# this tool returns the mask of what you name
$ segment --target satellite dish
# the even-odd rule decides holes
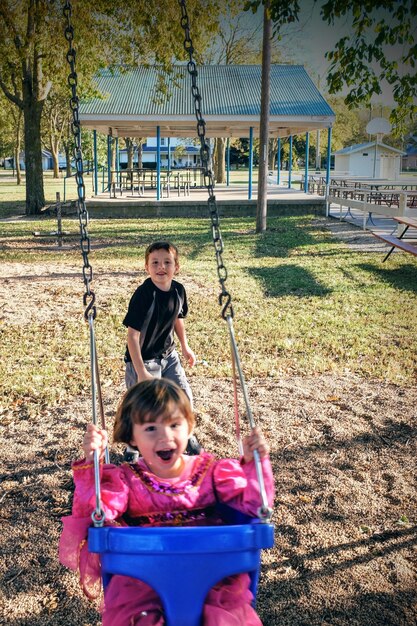
[[[387,119],[380,117],[377,118],[374,118],[369,121],[366,127],[366,132],[371,135],[377,135],[377,140],[379,140],[382,136],[391,133],[391,125]]]

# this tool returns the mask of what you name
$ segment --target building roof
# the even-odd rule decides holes
[[[369,142],[357,144],[343,148],[333,153],[335,155],[346,155],[358,152],[367,149],[375,148],[376,143],[374,140],[373,142]],[[378,142],[378,146],[384,149],[401,155],[405,154],[404,151],[395,148],[384,143]]]
[[[196,135],[196,120],[191,92],[191,79],[185,65],[175,65],[171,75],[164,75],[168,87],[167,94],[158,92],[160,73],[156,67],[140,67],[123,71],[103,70],[96,78],[98,90],[103,94],[103,98],[93,98],[80,104],[80,121],[85,127],[120,136],[155,136],[158,124],[163,136],[179,136],[188,137]],[[198,67],[197,83],[202,97],[201,109],[206,125],[207,135],[213,137],[249,137],[249,127],[254,128],[254,134],[259,136],[259,126],[261,95],[261,65],[207,65]],[[271,65],[270,136],[280,137],[328,127],[334,123],[335,115],[308,75],[302,65]]]

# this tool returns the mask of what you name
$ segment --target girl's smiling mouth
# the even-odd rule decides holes
[[[164,461],[170,461],[174,453],[174,450],[172,449],[168,449],[170,450],[161,450],[156,452],[157,456],[163,460]]]

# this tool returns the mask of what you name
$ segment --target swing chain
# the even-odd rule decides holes
[[[95,295],[90,286],[93,276],[93,271],[88,256],[90,252],[90,240],[87,228],[89,219],[88,213],[85,202],[85,191],[83,165],[81,142],[81,127],[79,117],[79,99],[77,92],[78,80],[76,70],[76,51],[73,46],[74,33],[74,29],[71,22],[72,13],[71,2],[66,2],[63,9],[63,14],[67,21],[67,25],[65,29],[65,37],[68,42],[69,46],[66,56],[67,61],[70,67],[70,72],[68,78],[68,84],[71,90],[70,108],[71,108],[73,119],[71,123],[71,129],[74,140],[74,155],[76,171],[75,176],[77,185],[78,199],[78,213],[80,228],[80,240],[81,252],[83,259],[83,267],[82,271],[85,288],[85,293],[83,297],[83,303],[86,308],[84,312],[84,316],[87,321],[90,315],[94,320],[96,316]]]
[[[201,111],[201,96],[199,88],[197,84],[197,71],[196,64],[193,58],[194,49],[190,33],[190,25],[185,0],[178,0],[181,10],[181,25],[184,31],[185,36],[184,41],[184,48],[189,58],[187,65],[188,72],[191,77],[192,86],[191,88],[194,104],[194,108],[197,121],[197,131],[201,146],[200,149],[200,156],[204,172],[204,183],[209,193],[208,204],[210,217],[212,228],[212,234],[217,266],[217,272],[221,288],[221,292],[219,296],[219,303],[222,308],[222,316],[225,321],[229,317],[233,318],[233,308],[231,302],[231,296],[225,285],[228,275],[222,256],[224,249],[220,228],[218,208],[214,191],[214,183],[211,165],[210,147],[206,139],[206,124]]]

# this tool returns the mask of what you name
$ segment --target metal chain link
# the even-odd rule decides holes
[[[241,366],[239,354],[234,336],[233,325],[233,308],[231,302],[231,296],[225,286],[227,275],[227,270],[222,260],[223,244],[220,228],[218,208],[214,192],[213,176],[210,165],[210,149],[205,136],[206,124],[201,112],[201,95],[197,83],[197,71],[196,64],[193,58],[194,50],[190,33],[190,25],[186,5],[186,0],[178,0],[181,10],[181,25],[185,33],[184,48],[189,57],[187,65],[188,71],[191,77],[192,86],[191,90],[194,102],[194,107],[197,120],[197,132],[201,143],[200,154],[204,172],[204,182],[209,194],[208,203],[212,229],[213,240],[217,263],[217,271],[222,292],[219,296],[219,302],[222,307],[222,317],[228,322],[232,351],[233,370],[238,372],[246,408],[247,415],[251,428],[255,426]],[[261,499],[261,505],[258,510],[258,516],[261,521],[267,523],[271,518],[272,510],[269,506],[265,486],[261,462],[258,450],[254,450],[254,458]],[[237,414],[237,403],[235,409]]]
[[[76,52],[73,46],[74,30],[71,22],[72,14],[71,2],[65,2],[63,13],[67,21],[67,25],[65,29],[65,37],[69,44],[69,48],[66,56],[70,69],[68,84],[71,90],[70,106],[73,116],[71,128],[74,139],[74,155],[76,167],[76,179],[78,198],[78,213],[80,228],[80,244],[83,261],[83,277],[85,288],[83,302],[85,307],[84,316],[89,323],[90,333],[90,358],[93,424],[97,424],[97,417],[96,394],[98,393],[101,414],[102,428],[106,427],[102,398],[94,328],[94,321],[96,316],[95,295],[90,285],[93,277],[93,270],[88,258],[91,248],[89,235],[87,230],[89,218],[85,202],[85,192],[83,162],[81,142],[81,127],[79,117],[79,99],[77,93]],[[105,519],[105,514],[102,507],[101,496],[99,461],[98,452],[94,451],[94,475],[96,506],[91,516],[95,527],[103,527]],[[109,462],[108,447],[105,452],[105,463]]]
[[[184,31],[185,36],[184,41],[184,48],[189,58],[187,65],[188,72],[191,77],[192,86],[191,88],[194,104],[194,108],[197,121],[197,131],[201,146],[200,149],[200,156],[204,172],[204,182],[209,194],[208,203],[209,212],[212,226],[212,234],[217,266],[217,272],[221,288],[221,292],[219,296],[219,302],[222,307],[222,316],[225,320],[229,317],[233,318],[233,309],[231,301],[231,296],[226,288],[225,284],[228,274],[222,258],[224,249],[220,226],[218,208],[214,191],[214,185],[213,174],[210,165],[210,147],[206,140],[206,124],[201,111],[201,96],[199,88],[197,84],[197,71],[196,64],[193,58],[194,50],[190,33],[190,25],[185,0],[178,0],[181,10],[181,25]]]
[[[79,117],[79,99],[77,93],[78,80],[76,70],[76,52],[73,46],[74,33],[74,29],[71,22],[72,16],[71,2],[66,2],[63,9],[63,14],[67,21],[67,25],[65,29],[65,37],[69,45],[68,51],[66,55],[67,61],[70,67],[70,72],[68,78],[68,84],[71,90],[72,95],[70,101],[70,106],[73,117],[71,124],[71,129],[74,140],[74,154],[76,170],[75,176],[76,180],[78,197],[78,213],[81,239],[80,240],[81,252],[83,259],[83,277],[85,288],[85,292],[83,298],[83,302],[86,307],[84,317],[88,320],[89,316],[96,317],[95,294],[90,286],[93,276],[93,271],[88,256],[90,252],[90,240],[87,228],[89,219],[88,213],[85,202],[85,192],[83,162],[81,143],[81,127]]]

